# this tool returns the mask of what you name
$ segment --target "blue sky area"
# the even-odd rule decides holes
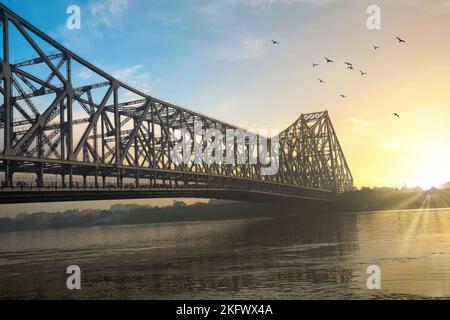
[[[91,62],[145,92],[210,113],[221,113],[232,95],[236,98],[236,93],[264,90],[253,85],[270,76],[269,71],[283,57],[269,40],[275,39],[283,43],[285,53],[292,39],[304,39],[304,54],[313,43],[319,24],[318,19],[330,19],[346,7],[327,0],[294,1],[238,0],[204,1],[172,1],[105,0],[71,1],[56,0],[50,1],[12,0],[2,2],[46,33]],[[65,10],[72,3],[81,7],[81,30],[68,30],[65,25],[68,15]],[[273,81],[281,80],[278,75]]]

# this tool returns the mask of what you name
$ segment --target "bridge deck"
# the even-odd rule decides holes
[[[125,189],[80,189],[42,188],[38,189],[22,188],[9,189],[5,187],[0,193],[0,204],[35,203],[58,202],[107,200],[174,198],[195,198],[247,201],[288,203],[306,204],[313,203],[325,203],[334,201],[336,194],[326,193],[318,194],[306,194],[295,196],[291,195],[275,194],[268,192],[245,190],[195,188],[189,189],[178,189],[158,187],[159,188]]]

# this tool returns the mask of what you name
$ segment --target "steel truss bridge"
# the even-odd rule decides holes
[[[248,160],[242,164],[228,163],[216,164],[174,163],[170,154],[179,139],[179,132],[185,127],[191,135],[191,140],[195,141],[194,122],[201,122],[204,129],[213,128],[224,133],[230,129],[246,131],[229,124],[148,95],[118,80],[67,49],[0,3],[1,36],[0,133],[0,203],[12,203],[115,199],[181,197],[251,200],[282,200],[325,202],[333,201],[338,193],[353,190],[353,179],[327,111],[303,115],[279,135],[279,169],[276,175],[261,176],[262,160],[252,164]],[[252,151],[247,140],[243,145],[235,145],[236,150],[240,148],[248,156]],[[34,58],[23,60],[17,60],[26,56],[28,51]]]

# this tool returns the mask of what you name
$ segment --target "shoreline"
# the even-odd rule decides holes
[[[210,205],[206,204],[186,206],[189,210],[200,210],[209,212],[198,213],[197,217],[189,217],[189,213],[184,217],[180,217],[178,211],[171,216],[169,211],[176,211],[182,208],[168,207],[155,209],[150,207],[139,207],[145,212],[144,215],[148,215],[148,220],[129,222],[131,221],[100,222],[84,225],[69,225],[53,226],[49,224],[44,224],[25,227],[20,227],[8,230],[0,229],[1,234],[35,231],[99,228],[121,226],[133,226],[173,224],[180,224],[234,221],[246,221],[253,220],[270,219],[282,217],[290,217],[315,215],[344,215],[367,214],[374,214],[398,212],[413,213],[438,211],[443,211],[450,210],[450,207],[434,208],[411,208],[403,209],[339,211],[333,210],[329,211],[319,210],[315,212],[311,209],[301,210],[305,208],[294,209],[288,206],[277,210],[275,205],[268,204],[248,203],[234,203],[232,204],[220,204]],[[247,216],[243,215],[236,215],[236,210],[241,211],[249,208],[262,210]],[[163,211],[168,211],[166,217],[156,217],[152,216],[152,211],[160,214]],[[65,213],[48,213],[57,217],[61,216]],[[223,213],[224,209],[226,212],[235,210],[235,213]],[[91,213],[87,213],[79,217],[81,218]],[[2,220],[0,217],[0,228],[2,227]],[[219,209],[219,212],[214,212],[215,209]],[[102,210],[103,212],[112,210]]]

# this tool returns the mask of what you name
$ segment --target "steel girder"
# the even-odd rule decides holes
[[[194,123],[202,122],[202,129],[215,129],[226,135],[227,130],[244,130],[224,122],[150,96],[122,82],[96,67],[64,47],[4,6],[0,4],[3,49],[0,74],[2,103],[0,107],[0,128],[3,138],[3,149],[0,155],[1,169],[4,174],[3,187],[10,188],[18,184],[13,178],[13,173],[36,174],[36,187],[41,188],[45,185],[45,175],[57,175],[61,177],[60,184],[63,188],[74,188],[74,176],[82,177],[85,188],[88,178],[93,178],[95,188],[106,187],[122,188],[132,185],[134,189],[144,186],[151,188],[161,185],[173,188],[212,188],[249,190],[296,196],[314,195],[319,198],[325,198],[339,192],[353,190],[353,179],[327,112],[303,115],[280,135],[280,166],[277,174],[269,176],[261,175],[262,162],[238,164],[225,163],[210,165],[191,162],[180,164],[172,162],[171,153],[176,143],[180,141],[180,131],[186,128],[192,141],[196,140]],[[36,52],[38,57],[11,64],[10,34],[12,30]],[[72,70],[74,64],[81,66],[101,80],[90,84],[76,87]],[[251,151],[247,140],[244,145],[244,152],[248,155]],[[51,54],[46,54],[42,46],[53,48]],[[39,72],[32,71],[32,66],[40,66]]]

